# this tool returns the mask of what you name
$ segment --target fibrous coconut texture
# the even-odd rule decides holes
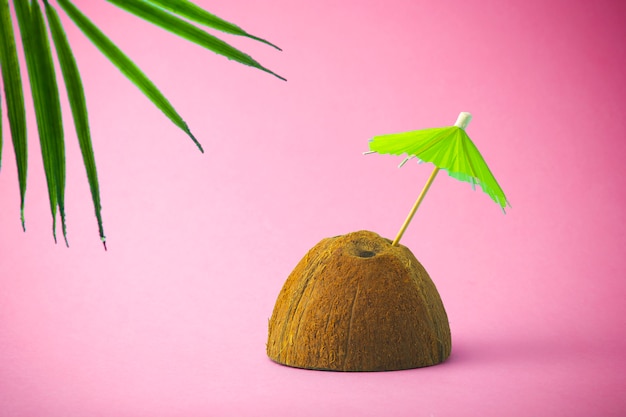
[[[343,371],[376,371],[405,369],[428,366],[443,362],[451,353],[451,338],[447,315],[438,292],[426,271],[409,249],[402,245],[392,246],[391,241],[369,231],[360,231],[340,236],[324,239],[310,250],[291,273],[279,295],[270,321],[267,354],[275,362],[294,367],[313,369]]]

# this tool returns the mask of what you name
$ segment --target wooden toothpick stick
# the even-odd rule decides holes
[[[400,240],[403,235],[421,203],[433,182],[440,169],[441,168],[435,167],[413,206],[397,235],[392,244],[392,246],[397,246]]]

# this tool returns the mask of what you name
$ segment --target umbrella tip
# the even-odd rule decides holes
[[[461,112],[458,117],[456,122],[454,126],[456,126],[462,129],[465,129],[471,120],[472,119],[472,115],[468,112]]]

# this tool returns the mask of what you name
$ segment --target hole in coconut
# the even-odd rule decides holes
[[[360,250],[357,254],[358,257],[365,258],[370,258],[374,256],[375,256],[376,253],[372,251],[362,250]]]

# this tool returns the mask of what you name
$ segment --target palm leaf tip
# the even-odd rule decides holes
[[[204,150],[201,144],[196,138],[189,128],[185,122],[185,131],[187,134],[192,140],[201,152],[202,153],[204,153]]]
[[[267,44],[267,45],[272,47],[279,51],[283,52],[282,48],[281,48],[274,44],[264,39],[249,34],[244,35],[248,37],[251,39]]]
[[[150,0],[156,5],[175,14],[207,27],[222,31],[222,32],[239,36],[243,36],[270,46],[282,52],[280,47],[262,38],[252,35],[240,27],[215,15],[200,7],[188,0]]]
[[[283,81],[287,81],[288,80],[284,77],[264,67],[258,67],[258,69],[262,69],[261,70],[270,74]]]

